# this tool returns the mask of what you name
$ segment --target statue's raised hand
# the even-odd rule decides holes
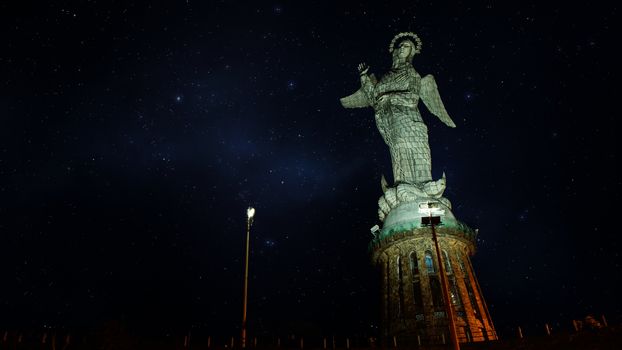
[[[358,66],[358,70],[360,75],[364,75],[367,74],[368,70],[369,70],[369,66],[365,63],[360,63]]]

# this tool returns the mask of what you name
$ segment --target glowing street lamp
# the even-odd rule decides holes
[[[250,230],[255,213],[255,209],[252,207],[248,207],[247,212],[247,226],[245,258],[244,286],[243,299],[243,314],[241,336],[241,342],[242,348],[246,348],[246,334],[247,312],[247,301],[248,281],[249,259],[249,252]]]
[[[449,325],[450,336],[454,350],[458,350],[460,349],[452,306],[449,294],[448,283],[447,277],[445,271],[441,253],[435,230],[435,221],[440,222],[440,216],[444,215],[445,211],[438,207],[438,202],[427,202],[419,204],[419,213],[428,215],[437,257],[439,268],[439,272],[441,276],[441,285]],[[422,222],[426,223],[423,219]]]

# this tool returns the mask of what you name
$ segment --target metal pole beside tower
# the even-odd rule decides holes
[[[243,299],[243,314],[241,336],[241,347],[244,348],[246,347],[246,335],[247,313],[248,282],[249,260],[250,231],[250,229],[255,212],[255,208],[249,207],[247,210],[247,227],[246,236],[245,259],[244,284]]]
[[[434,224],[434,219],[437,219],[440,224],[440,215],[444,215],[444,210],[439,208],[438,207],[436,202],[427,202],[419,205],[419,212],[423,214],[428,214],[430,227],[432,232],[432,237],[435,247],[440,277],[441,286],[448,322],[451,342],[454,350],[458,350],[460,349],[455,322],[455,317],[453,312],[451,300],[449,292],[449,285],[444,266],[441,250],[438,241]],[[433,214],[439,215],[434,217]]]

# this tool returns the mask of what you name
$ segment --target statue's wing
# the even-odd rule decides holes
[[[421,79],[421,86],[420,95],[421,99],[424,103],[430,112],[436,116],[445,124],[451,127],[456,127],[455,123],[452,120],[448,114],[440,97],[436,83],[434,77],[431,75],[427,75]]]
[[[362,88],[353,94],[346,97],[340,99],[342,106],[346,108],[359,108],[368,107],[369,103],[367,98]]]

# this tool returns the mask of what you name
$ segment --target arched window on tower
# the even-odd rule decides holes
[[[423,305],[420,279],[417,256],[415,251],[412,251],[409,255],[409,260],[412,278],[413,286],[413,297],[415,316],[417,321],[424,321],[423,309]]]
[[[444,305],[440,283],[437,277],[435,276],[431,276],[429,280],[430,282],[430,286],[434,307],[437,309],[441,308]]]
[[[425,261],[426,269],[428,274],[432,274],[436,273],[434,265],[434,262],[432,257],[432,253],[428,250],[429,251],[425,251]]]
[[[390,276],[390,260],[388,257],[386,260],[386,271],[385,275],[386,281],[386,299],[387,301],[385,305],[386,305],[387,319],[391,319],[393,316],[391,308],[391,290],[392,284]]]
[[[455,276],[450,276],[449,275],[448,280],[450,286],[449,290],[450,294],[450,298],[452,303],[459,311],[463,310],[462,305],[462,303],[457,284]]]
[[[412,251],[409,255],[409,259],[411,274],[413,278],[418,277],[419,275],[419,271],[417,257],[415,251]]]
[[[456,253],[456,257],[458,262],[460,271],[464,274],[466,274],[466,269],[460,253]]]
[[[398,278],[398,294],[399,298],[398,305],[398,309],[397,311],[398,317],[403,317],[403,316],[402,312],[404,303],[403,274],[401,263],[401,258],[399,255],[396,262],[397,266]]]
[[[471,304],[474,315],[477,319],[482,320],[482,315],[479,308],[473,289],[470,282],[470,280],[468,277],[464,279],[468,297]]]
[[[447,252],[448,251],[443,250],[443,257],[445,270],[446,274],[453,274],[452,266],[448,255]]]

